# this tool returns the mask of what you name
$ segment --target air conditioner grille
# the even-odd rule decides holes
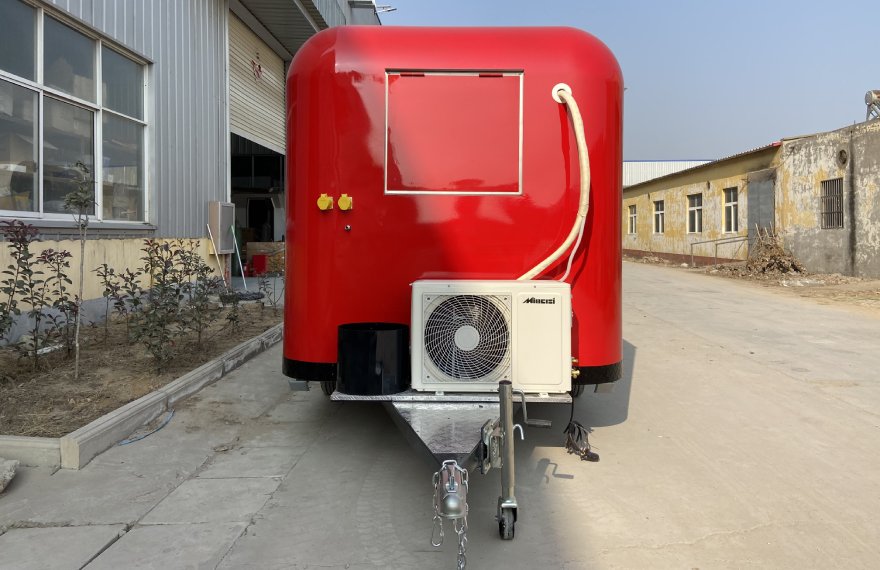
[[[429,360],[441,377],[434,379],[450,381],[495,381],[509,375],[510,355],[510,324],[509,297],[466,295],[428,297],[428,316],[424,329],[424,347]]]

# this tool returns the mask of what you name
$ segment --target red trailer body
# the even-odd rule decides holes
[[[299,380],[336,380],[338,325],[361,322],[410,323],[410,284],[417,279],[516,279],[557,248],[571,229],[578,207],[580,177],[574,131],[566,107],[551,98],[554,85],[568,84],[583,116],[591,169],[590,207],[582,242],[567,280],[572,284],[574,323],[571,348],[582,374],[574,383],[591,384],[617,380],[621,370],[621,248],[620,244],[622,79],[616,59],[602,43],[585,32],[568,28],[405,28],[364,26],[331,28],[315,35],[297,52],[287,76],[287,243],[284,354],[284,373]],[[568,252],[539,278],[558,279],[565,270]]]

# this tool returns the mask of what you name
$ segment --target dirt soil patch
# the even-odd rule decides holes
[[[784,249],[777,239],[767,238],[758,242],[754,250],[746,262],[722,265],[701,269],[709,274],[758,282],[767,287],[782,289],[802,297],[815,299],[822,303],[840,303],[880,311],[880,280],[855,277],[836,274],[810,274],[797,259]]]
[[[274,313],[270,307],[262,308],[260,304],[242,304],[240,323],[234,332],[222,316],[206,336],[201,348],[197,347],[194,337],[182,336],[175,340],[176,357],[158,374],[155,362],[142,345],[129,343],[124,320],[111,322],[106,341],[103,324],[83,328],[81,335],[80,379],[74,383],[74,361],[61,349],[41,357],[40,370],[34,371],[31,359],[23,358],[9,348],[0,349],[0,435],[61,437],[116,409],[165,385],[243,342],[258,335],[281,322],[281,311]]]
[[[802,297],[814,299],[823,304],[839,303],[871,310],[880,314],[880,279],[861,278],[836,274],[813,274],[805,272],[793,273],[767,273],[751,274],[741,266],[731,264],[699,269],[711,275],[751,281],[766,287],[784,291]]]

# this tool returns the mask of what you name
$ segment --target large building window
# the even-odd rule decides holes
[[[701,233],[703,225],[702,222],[702,193],[697,193],[699,194],[688,195],[688,233]]]
[[[655,233],[659,234],[664,233],[665,223],[665,205],[663,200],[653,201],[654,209],[654,220],[653,228]]]
[[[0,33],[0,69],[29,80],[36,80],[36,9],[17,0],[0,0],[0,22],[2,22],[2,33]]]
[[[97,206],[91,213],[97,221],[146,221],[144,150],[147,125],[145,109],[145,65],[123,54],[97,35],[64,22],[49,11],[15,0],[0,0],[0,19],[4,24],[4,33],[0,35],[0,216],[53,219],[70,219],[70,214],[64,207],[66,195],[79,188],[83,177],[81,166],[85,166],[93,179]]]
[[[738,232],[738,189],[735,187],[723,189],[724,199],[724,217],[723,232]]]
[[[628,208],[629,223],[629,227],[628,234],[635,234],[637,225],[637,209],[636,205],[629,205]]]
[[[843,205],[842,178],[836,178],[821,182],[821,229],[829,229],[844,228]]]

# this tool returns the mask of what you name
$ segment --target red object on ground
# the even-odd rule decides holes
[[[268,267],[268,256],[265,254],[253,254],[251,264],[253,274],[258,276],[267,273]]]
[[[583,240],[570,274],[575,315],[572,352],[583,371],[578,384],[618,379],[621,359],[621,273],[622,79],[618,64],[604,44],[585,32],[569,28],[410,28],[361,26],[332,28],[314,35],[297,53],[288,72],[287,249],[284,352],[284,373],[303,380],[334,380],[337,357],[337,325],[358,322],[410,323],[410,283],[419,279],[516,279],[562,244],[574,221],[579,197],[579,172],[574,132],[566,107],[550,98],[553,86],[561,82],[570,86],[584,119],[592,176],[589,211]],[[540,278],[558,278],[565,270],[568,252]],[[333,198],[333,209],[321,210],[316,202],[323,193]],[[350,211],[339,207],[342,193],[354,199]]]

